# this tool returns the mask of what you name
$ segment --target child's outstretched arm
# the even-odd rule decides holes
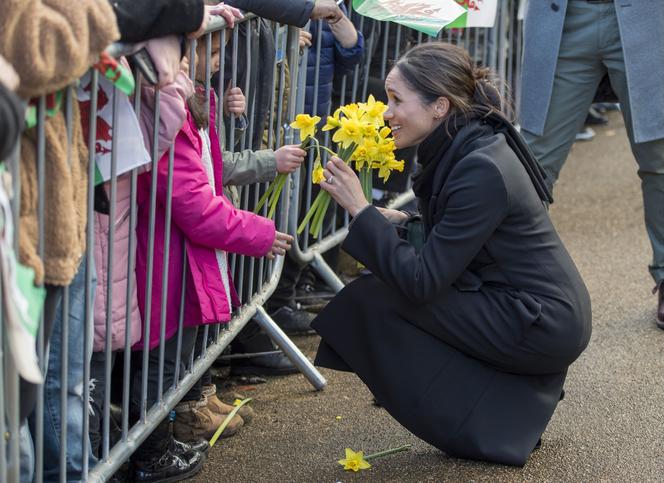
[[[274,179],[277,173],[291,173],[300,168],[306,157],[306,152],[297,145],[285,145],[275,151],[268,149],[253,151],[248,149],[238,153],[223,151],[224,165],[224,185],[235,186],[270,181]]]
[[[207,174],[200,160],[201,153],[196,134],[190,127],[189,122],[186,122],[176,139],[173,172],[172,212],[173,220],[191,242],[208,247],[256,257],[264,256],[271,252],[275,238],[275,227],[272,221],[249,212],[236,209],[225,196],[215,194],[210,186]],[[168,181],[168,153],[158,162],[158,190],[157,195],[160,202],[166,203]]]

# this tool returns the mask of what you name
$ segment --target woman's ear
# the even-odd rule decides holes
[[[448,98],[440,96],[433,104],[434,119],[438,120],[441,119],[447,115],[450,109],[450,102]]]

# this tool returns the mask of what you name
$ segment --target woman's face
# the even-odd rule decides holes
[[[388,108],[384,115],[385,120],[389,122],[397,149],[416,145],[423,141],[442,121],[442,117],[436,112],[435,103],[425,105],[418,94],[411,89],[401,74],[399,68],[393,68],[385,79],[385,87],[388,98]]]

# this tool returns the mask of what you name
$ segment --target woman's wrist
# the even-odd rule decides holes
[[[362,211],[371,205],[369,203],[365,201],[364,203],[359,203],[352,205],[354,206],[349,207],[348,211],[350,216],[355,217]]]

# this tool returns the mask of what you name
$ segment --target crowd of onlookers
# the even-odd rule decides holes
[[[240,208],[238,187],[273,180],[278,173],[291,173],[302,166],[307,153],[297,145],[282,145],[282,138],[266,141],[275,71],[289,70],[282,46],[276,43],[271,20],[302,28],[300,48],[307,48],[321,34],[320,77],[314,84],[315,53],[309,56],[306,111],[329,110],[334,74],[352,69],[363,58],[363,39],[342,7],[330,1],[230,2],[217,5],[200,0],[144,2],[86,0],[82,2],[32,0],[28,2],[3,1],[2,37],[0,41],[0,100],[2,129],[0,158],[10,159],[18,142],[20,176],[19,261],[34,271],[36,284],[45,288],[42,324],[44,369],[43,404],[37,404],[38,386],[22,379],[20,403],[20,463],[21,481],[33,481],[37,433],[43,435],[43,480],[56,481],[64,471],[69,482],[80,479],[119,440],[123,416],[133,425],[186,371],[185,364],[202,352],[218,326],[229,321],[240,300],[233,282],[229,254],[272,258],[285,255],[293,238],[276,230],[274,221]],[[118,478],[139,481],[172,481],[193,475],[202,468],[210,439],[224,419],[229,418],[221,437],[231,436],[252,420],[253,410],[245,405],[228,417],[235,407],[219,393],[208,371],[141,445]],[[236,375],[294,373],[293,366],[253,322],[233,342],[233,352],[269,352],[265,355],[241,359],[232,367]],[[217,32],[210,34],[210,51],[203,36],[213,16],[222,16],[229,28],[244,18],[240,10],[255,12],[259,17],[239,24],[237,38]],[[94,217],[87,218],[89,158],[99,167],[116,163],[118,176],[94,179]],[[129,415],[121,415],[123,365],[125,349],[131,347]],[[44,95],[48,107],[43,125],[25,129],[25,108],[38,105]],[[133,44],[132,54],[114,60],[104,52],[115,41]],[[86,288],[91,283],[94,324],[86,341]],[[62,434],[66,434],[66,469],[59,465]],[[240,52],[253,43],[252,57],[231,54],[234,40]],[[277,315],[296,306],[292,300],[275,303]],[[135,92],[125,92],[119,78],[139,86]],[[39,190],[38,166],[44,165],[44,189]],[[86,246],[88,224],[94,228],[93,244]],[[66,420],[62,420],[61,393],[66,393]],[[84,400],[87,369],[89,373],[89,405]],[[39,196],[46,207],[43,220],[38,217]],[[89,433],[83,434],[85,411],[89,411]],[[205,96],[205,86],[214,86],[210,98]],[[109,409],[108,429],[104,424],[104,410]],[[142,374],[144,356],[148,360],[147,373]],[[314,108],[311,89],[318,89]],[[100,75],[89,74],[92,65]]]

